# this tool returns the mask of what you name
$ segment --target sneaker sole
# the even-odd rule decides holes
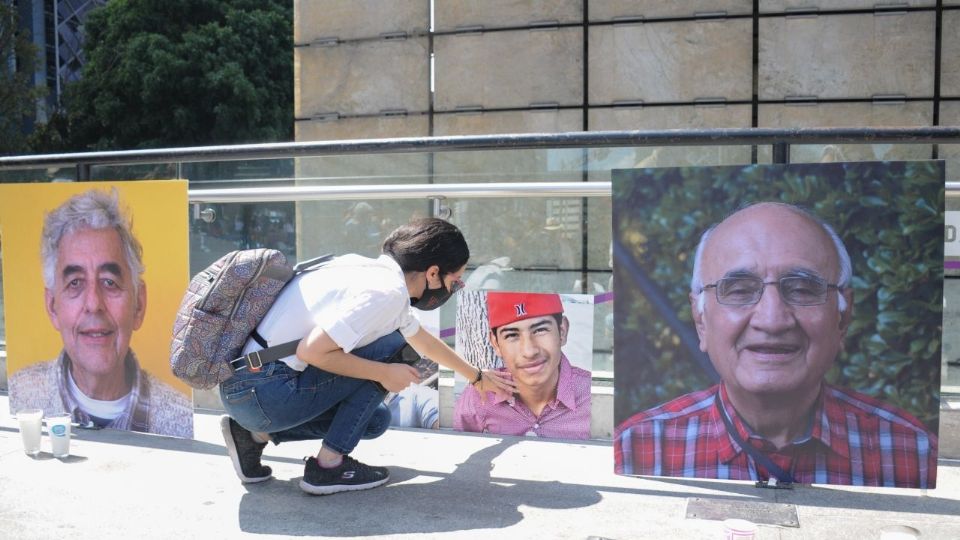
[[[260,477],[248,477],[243,473],[239,458],[239,454],[234,441],[230,427],[230,420],[229,416],[223,416],[220,421],[221,429],[224,438],[227,451],[232,462],[236,473],[240,480],[244,483],[256,483],[263,482],[272,478],[272,475]]]
[[[307,493],[313,495],[326,495],[348,491],[359,491],[374,488],[384,484],[389,480],[389,477],[371,483],[351,485],[347,484],[343,484],[320,486],[316,486],[308,483],[302,479],[299,484],[301,489]]]

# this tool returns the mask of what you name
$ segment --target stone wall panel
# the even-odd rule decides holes
[[[437,114],[434,119],[434,134],[438,136],[457,135],[473,135],[507,133],[556,133],[572,131],[582,131],[582,109],[565,109],[561,110],[516,111],[458,114]]]
[[[326,141],[360,139],[371,139],[405,137],[424,137],[429,135],[429,117],[425,115],[348,118],[325,121],[300,121],[295,124],[295,140],[299,142],[306,141]]]
[[[388,33],[404,32],[409,35],[426,33],[429,29],[430,5],[429,0],[371,0],[355,1],[333,0],[294,0],[294,41],[298,44],[304,44],[321,39],[337,38],[341,40],[368,38],[375,38]]]
[[[386,110],[405,110],[409,112],[422,112],[429,109],[429,58],[427,37],[403,40],[348,43],[327,47],[299,47],[294,50],[295,117],[299,119],[308,118],[327,113],[337,113],[341,115],[376,114]]]
[[[944,11],[942,25],[941,76],[941,97],[960,97],[960,10]]]
[[[589,18],[591,22],[606,21],[634,17],[652,18],[663,17],[690,17],[700,14],[724,12],[728,15],[738,15],[751,14],[753,9],[753,0],[672,0],[668,2],[661,0],[603,0],[589,3]]]
[[[549,30],[526,30],[457,35],[436,36],[434,41],[435,59],[435,110],[450,111],[462,107],[479,106],[485,108],[527,107],[539,103],[554,103],[558,105],[582,105],[582,31],[579,27]]]
[[[668,102],[693,101],[699,98],[724,98],[728,100],[749,100],[752,94],[752,20],[688,21],[651,24],[599,26],[590,28],[589,45],[589,104],[594,105],[610,104],[620,101]]]
[[[583,0],[554,0],[547,2],[536,0],[484,0],[480,2],[473,0],[436,0],[434,10],[435,29],[440,32],[456,30],[465,27],[481,26],[487,28],[524,26],[552,21],[559,23],[577,23],[583,20]]]
[[[760,99],[776,100],[799,96],[814,96],[820,98],[868,98],[878,95],[901,95],[909,97],[933,97],[935,13],[930,12],[911,12],[905,14],[877,16],[872,14],[828,15],[803,18],[764,18],[760,20],[758,82]]]
[[[787,11],[808,8],[816,8],[821,11],[847,9],[873,9],[877,7],[891,6],[902,7],[932,7],[936,5],[936,0],[760,0],[760,13],[782,13]]]

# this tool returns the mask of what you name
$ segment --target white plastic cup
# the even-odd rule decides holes
[[[754,540],[757,530],[757,526],[753,523],[749,521],[741,519],[728,519],[723,521],[723,535],[721,538],[724,540]]]
[[[31,456],[36,456],[40,453],[41,431],[43,412],[41,409],[26,409],[18,412],[16,416],[18,421],[21,436],[25,453]]]
[[[68,414],[60,414],[51,416],[46,419],[53,457],[62,458],[69,456],[69,448],[72,416]]]

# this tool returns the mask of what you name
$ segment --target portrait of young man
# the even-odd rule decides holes
[[[26,353],[20,346],[23,338],[16,321],[30,315],[15,308],[17,298],[8,303],[8,337],[11,360],[20,365],[9,377],[11,411],[40,407],[46,415],[67,412],[79,426],[137,431],[192,438],[192,401],[190,395],[158,375],[169,370],[166,351],[158,346],[145,348],[134,345],[134,338],[144,327],[155,294],[170,296],[174,292],[165,286],[169,279],[145,280],[145,250],[133,225],[132,213],[116,187],[85,187],[89,188],[57,199],[57,205],[43,207],[38,250],[33,248],[34,257],[4,259],[12,269],[8,275],[18,276],[39,260],[42,279],[42,308],[48,324],[60,339],[46,341],[60,344],[59,350],[45,353]],[[20,238],[8,235],[14,253],[20,250]],[[162,193],[181,186],[173,184],[156,187]],[[14,221],[4,219],[4,229],[14,230]],[[185,223],[180,246],[185,253]],[[185,265],[178,272],[185,283]],[[164,243],[163,252],[171,249],[170,241]],[[158,199],[176,200],[167,195]],[[25,186],[34,189],[50,186]],[[174,212],[183,213],[180,205]],[[162,336],[160,327],[153,330]]]
[[[591,372],[572,363],[563,349],[571,337],[571,323],[559,294],[488,291],[478,293],[482,299],[485,316],[481,320],[486,342],[492,351],[501,372],[508,374],[517,385],[517,392],[512,396],[499,397],[489,393],[481,393],[471,383],[465,387],[455,406],[453,425],[456,430],[481,433],[571,439],[585,439],[591,436]],[[466,356],[469,362],[478,363],[477,354],[484,349],[471,349],[475,354]],[[458,327],[463,328],[468,323],[458,315]]]
[[[690,232],[683,245],[691,247],[679,266],[687,268],[686,302],[676,309],[690,314],[689,326],[674,314],[669,331],[688,347],[686,366],[704,365],[703,383],[692,377],[679,381],[675,395],[620,404],[620,397],[637,397],[638,379],[618,380],[618,412],[614,444],[616,473],[627,474],[869,486],[929,488],[936,486],[937,446],[936,420],[942,295],[943,202],[942,169],[930,164],[838,164],[775,167],[759,178],[754,171],[722,171],[731,182],[744,184],[764,179],[800,186],[817,177],[822,184],[801,191],[807,197],[759,196],[727,208],[727,214]],[[641,282],[658,272],[642,262],[651,252],[638,251],[623,234],[614,250],[618,261],[617,284]],[[621,309],[658,302],[678,290],[679,282],[647,282],[641,299],[618,290],[617,314],[631,320]],[[648,362],[647,372],[657,374],[655,344],[639,355],[617,354],[616,371],[637,375],[630,362]],[[882,199],[900,216],[894,221],[861,223],[860,207]],[[884,180],[904,180],[918,190],[908,201],[898,199],[897,188],[877,193]],[[618,332],[616,351],[628,351],[638,343],[636,332]],[[910,231],[919,250],[893,249],[904,236],[892,226]],[[633,222],[649,240],[661,234],[638,220]],[[677,383],[661,374],[653,383],[665,388]],[[844,184],[855,193],[834,194],[831,189]],[[698,173],[678,176],[697,186]],[[640,308],[652,322],[655,310]],[[637,187],[621,185],[621,195]],[[912,269],[898,276],[899,267]]]

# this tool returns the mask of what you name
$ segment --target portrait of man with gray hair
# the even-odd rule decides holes
[[[741,208],[701,234],[695,256],[688,300],[699,346],[719,376],[718,383],[629,416],[617,426],[614,438],[616,473],[759,481],[924,488],[935,488],[938,437],[910,413],[860,392],[828,383],[825,377],[844,347],[854,312],[851,257],[833,227],[803,207],[777,202],[763,202]]]
[[[132,334],[143,325],[149,293],[142,277],[144,270],[141,244],[133,234],[131,221],[121,206],[117,189],[108,192],[93,189],[73,196],[45,216],[41,241],[41,251],[45,311],[51,323],[61,336],[63,347],[57,358],[28,366],[13,373],[10,378],[10,406],[12,411],[39,407],[47,415],[66,412],[81,426],[110,428],[192,438],[192,405],[188,396],[143,370],[131,346]]]

